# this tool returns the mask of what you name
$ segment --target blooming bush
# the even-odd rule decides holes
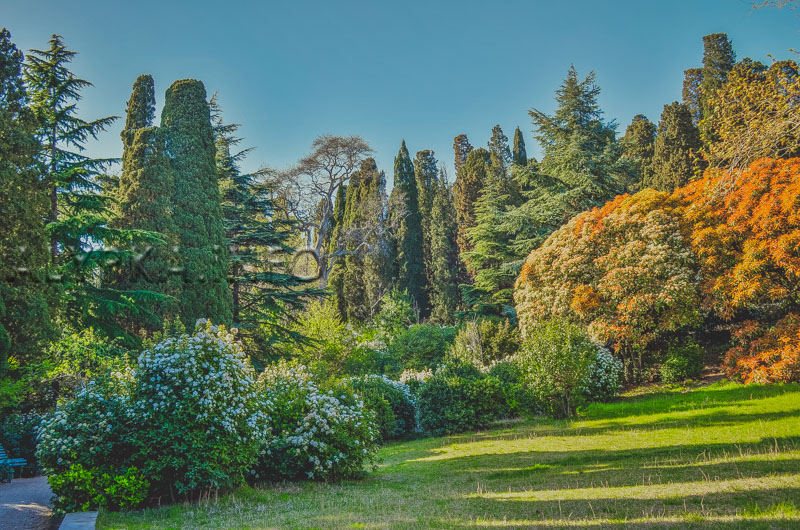
[[[345,380],[344,383],[354,390],[364,401],[366,407],[375,412],[381,437],[385,440],[401,437],[413,431],[415,427],[415,409],[411,392],[407,384],[389,379],[387,376],[371,375],[359,377],[353,377]],[[383,416],[385,420],[381,421],[380,411],[384,409],[383,402],[388,406],[389,414]]]
[[[264,438],[260,457],[251,474],[254,480],[302,479],[333,480],[357,476],[374,461],[377,450],[378,431],[372,413],[364,407],[363,401],[347,388],[326,392],[313,381],[309,371],[301,365],[280,363],[265,370],[259,378],[260,398],[268,424],[266,428],[271,435]]]
[[[433,370],[431,369],[418,370],[406,369],[399,376],[399,382],[407,385],[412,394],[413,395],[417,395],[419,390],[424,383],[433,376]]]
[[[623,363],[604,347],[598,346],[596,349],[596,355],[581,386],[583,396],[587,401],[594,402],[605,402],[617,396],[622,385],[624,370]]]
[[[175,492],[188,496],[204,490],[230,487],[242,483],[245,473],[255,461],[269,431],[265,415],[257,400],[256,375],[249,361],[231,333],[223,326],[215,326],[201,318],[192,335],[184,334],[164,340],[139,356],[135,382],[133,410],[139,425],[136,435],[138,458],[143,470],[158,492]]]

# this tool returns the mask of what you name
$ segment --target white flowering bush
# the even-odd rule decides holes
[[[416,370],[406,369],[399,376],[399,382],[407,385],[411,392],[416,395],[423,384],[433,376],[433,369]]]
[[[166,339],[139,355],[135,383],[133,408],[140,425],[136,438],[139,461],[145,474],[159,493],[174,492],[191,498],[193,493],[238,485],[243,481],[245,472],[253,465],[269,431],[267,419],[258,401],[255,371],[231,331],[201,319],[197,323],[194,333]]]
[[[587,375],[582,384],[582,392],[587,401],[592,402],[605,402],[617,396],[622,385],[624,374],[624,364],[612,354],[608,349],[598,346],[595,360],[590,367]]]
[[[383,440],[399,438],[415,430],[416,424],[414,398],[408,385],[398,381],[394,381],[385,375],[373,375],[343,379],[342,384],[352,388],[362,399],[367,407],[375,413],[379,431]]]
[[[252,480],[299,479],[334,480],[358,476],[375,461],[378,433],[372,413],[364,407],[364,402],[349,389],[323,391],[313,380],[308,370],[300,365],[281,363],[266,369],[259,379],[259,383],[264,414],[269,420],[261,455],[251,474]]]

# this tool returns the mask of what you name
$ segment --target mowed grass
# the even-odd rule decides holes
[[[123,514],[101,513],[100,528],[330,528],[526,527],[725,528],[800,528],[800,385],[747,386],[720,384],[690,391],[676,391],[626,398],[612,404],[591,406],[576,422],[537,420],[508,423],[487,431],[389,444],[381,450],[382,465],[364,480],[338,484],[292,483],[240,489],[218,501],[195,505],[178,505]]]

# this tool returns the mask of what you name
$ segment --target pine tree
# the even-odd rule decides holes
[[[46,190],[39,180],[36,170],[36,160],[39,148],[36,136],[36,121],[30,108],[22,75],[23,55],[12,42],[10,33],[4,27],[0,32],[0,183],[0,217],[3,221],[3,232],[0,236],[0,340],[0,378],[6,377],[8,356],[12,355],[18,360],[26,364],[38,357],[46,342],[56,333],[50,317],[50,301],[46,295],[44,280],[49,259],[47,238],[42,221],[47,215],[48,208]]]
[[[634,169],[631,175],[633,177],[630,181],[621,183],[625,189],[631,192],[639,191],[642,187],[642,182],[650,182],[650,175],[656,131],[656,126],[643,115],[639,114],[634,117],[620,142],[622,146],[622,156],[629,161]]]
[[[399,291],[407,290],[413,305],[421,316],[427,315],[428,302],[426,292],[426,277],[423,250],[423,233],[420,212],[418,191],[412,162],[404,140],[394,161],[394,186],[390,200],[392,208],[390,212],[392,219],[391,224],[394,228],[393,249],[392,253],[395,263],[395,286]]]
[[[703,72],[703,68],[692,68],[684,71],[684,79],[682,93],[683,102],[689,107],[694,124],[697,126],[702,118],[702,94]]]
[[[527,166],[528,162],[524,138],[519,127],[517,127],[514,134],[513,145],[512,164],[519,166]]]
[[[508,139],[499,124],[492,127],[492,134],[487,145],[489,152],[498,160],[502,163],[502,166],[498,165],[498,170],[502,167],[502,171],[505,172],[505,171],[511,163],[512,157],[508,144]]]
[[[616,124],[606,123],[602,118],[602,113],[596,102],[601,89],[594,84],[595,76],[593,71],[581,82],[574,67],[570,66],[567,77],[556,93],[557,110],[552,117],[536,109],[529,111],[537,131],[536,136],[545,151],[540,167],[542,172],[563,182],[571,189],[577,210],[582,211],[602,204],[616,195],[620,187],[614,175],[618,170],[617,164],[622,151],[615,139]]]
[[[461,168],[454,184],[453,192],[458,232],[457,240],[460,254],[463,256],[473,249],[472,243],[468,236],[469,230],[475,226],[476,222],[475,209],[476,203],[487,181],[490,168],[490,153],[481,147],[470,152],[465,163]]]
[[[120,336],[134,346],[139,340],[128,332],[126,324],[131,318],[156,325],[159,319],[151,310],[152,305],[165,301],[165,297],[153,291],[125,290],[106,283],[97,283],[96,278],[114,278],[116,268],[130,267],[137,257],[130,247],[131,241],[144,243],[160,239],[155,233],[113,228],[112,197],[102,189],[103,171],[114,160],[91,158],[81,154],[88,139],[97,137],[116,117],[86,121],[77,116],[77,104],[81,98],[81,90],[91,85],[88,81],[75,77],[68,67],[76,52],[68,50],[59,35],[53,35],[48,50],[32,50],[27,60],[25,75],[30,90],[31,106],[37,119],[37,136],[42,147],[37,160],[40,172],[50,197],[49,226],[51,259],[62,279],[59,285],[63,295],[59,307],[65,324],[79,328],[92,327],[111,336]]]
[[[704,49],[702,76],[702,100],[702,120],[699,125],[704,137],[708,139],[709,143],[716,140],[716,133],[710,129],[710,118],[713,111],[712,101],[715,94],[727,81],[728,74],[733,68],[736,63],[736,58],[732,44],[725,33],[715,33],[703,37]]]
[[[430,317],[433,322],[444,323],[451,323],[458,305],[458,290],[459,260],[458,256],[456,215],[453,198],[453,194],[442,173],[437,181],[431,213],[430,230],[431,259],[430,264],[430,298],[431,312]]]
[[[235,136],[239,124],[225,124],[215,95],[209,102],[214,126],[216,150],[216,165],[219,183],[226,238],[231,251],[229,276],[232,299],[233,324],[239,328],[246,348],[252,358],[266,361],[276,357],[271,353],[276,345],[292,342],[302,338],[289,326],[289,316],[302,309],[308,297],[323,295],[322,291],[305,288],[307,282],[288,271],[294,250],[289,243],[296,225],[291,220],[276,218],[274,214],[275,208],[269,187],[264,183],[263,172],[243,173],[238,165],[252,149],[233,151],[242,140]]]
[[[456,174],[457,176],[460,170],[460,169],[466,162],[468,156],[473,148],[470,144],[466,134],[462,134],[454,137],[454,162]]]
[[[433,151],[429,150],[417,151],[414,163],[416,185],[418,192],[418,199],[423,238],[423,258],[426,277],[426,283],[429,293],[432,286],[431,255],[431,222],[433,203],[438,188],[438,164]]]
[[[351,179],[347,194],[346,204],[342,225],[346,234],[352,234],[352,238],[345,234],[346,250],[350,252],[345,256],[342,275],[342,290],[346,318],[364,321],[371,319],[377,311],[380,301],[389,289],[386,274],[386,248],[380,227],[384,209],[385,175],[378,171],[374,158],[368,158],[363,161],[359,170]],[[376,216],[380,219],[376,229],[375,220]]]
[[[664,106],[654,145],[652,162],[648,180],[644,181],[643,187],[649,187],[661,191],[669,192],[688,183],[692,179],[694,172],[693,161],[700,146],[699,132],[692,122],[690,108],[685,104],[675,102]]]
[[[190,326],[199,318],[205,317],[219,323],[229,324],[232,320],[232,296],[226,281],[229,262],[215,159],[216,151],[209,107],[204,86],[200,81],[188,79],[174,82],[167,91],[162,116],[162,120],[167,150],[170,155],[174,179],[174,188],[172,197],[173,219],[177,233],[184,284],[180,298],[180,316],[185,325]]]

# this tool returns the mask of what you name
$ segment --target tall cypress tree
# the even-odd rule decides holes
[[[633,171],[629,174],[632,178],[628,181],[621,183],[627,191],[634,192],[641,190],[643,182],[649,182],[654,145],[656,134],[656,126],[643,115],[639,114],[634,117],[620,142],[622,146],[622,156],[632,165]]]
[[[427,288],[430,295],[433,279],[431,273],[431,222],[433,203],[438,185],[438,165],[433,151],[429,150],[417,151],[414,163],[416,185],[418,190],[420,217],[422,226],[423,242],[423,257]]]
[[[517,127],[514,134],[513,143],[512,164],[519,166],[526,166],[528,162],[525,143],[520,128]]]
[[[389,213],[392,217],[391,225],[395,228],[393,255],[395,263],[396,287],[401,291],[406,290],[413,304],[421,316],[427,315],[428,302],[426,292],[426,278],[424,266],[423,243],[423,233],[420,212],[418,191],[412,162],[404,140],[394,161],[394,187],[391,193],[396,196],[390,200],[393,210]]]
[[[430,264],[430,290],[431,320],[440,323],[451,323],[458,305],[458,286],[459,266],[456,217],[452,191],[448,185],[442,172],[437,182],[431,211],[430,230],[431,259]]]
[[[24,364],[36,359],[46,342],[55,332],[50,316],[50,301],[46,296],[44,279],[48,263],[47,240],[42,221],[47,216],[48,208],[46,191],[39,179],[36,169],[36,160],[39,147],[36,137],[36,120],[30,108],[22,74],[23,54],[12,41],[10,33],[4,28],[0,30],[0,183],[0,217],[3,223],[3,231],[0,235],[0,339],[0,378],[5,378],[7,369],[7,358],[11,355]]]
[[[200,317],[206,317],[215,322],[229,324],[232,320],[232,296],[226,281],[229,262],[215,159],[216,151],[209,107],[204,86],[200,81],[188,79],[176,81],[167,91],[162,116],[162,125],[174,175],[173,208],[173,220],[177,233],[184,284],[180,297],[180,315],[185,325],[190,326]]]
[[[468,156],[473,148],[470,144],[466,134],[459,134],[454,139],[454,163],[456,174],[457,175],[461,168],[466,162]]]
[[[460,253],[462,256],[471,251],[473,247],[468,235],[470,229],[476,225],[475,207],[476,203],[487,182],[490,166],[490,153],[481,147],[470,152],[465,163],[461,168],[454,184],[453,192],[458,230],[457,240]]]
[[[496,164],[498,171],[502,168],[503,173],[511,163],[512,157],[508,144],[508,139],[499,124],[492,127],[492,134],[487,145],[489,152],[503,165]]]
[[[703,36],[704,49],[702,75],[702,119],[708,119],[713,111],[712,100],[714,95],[727,81],[728,74],[733,68],[736,63],[736,56],[731,42],[726,33],[716,33]],[[709,130],[710,125],[708,121],[700,122],[700,126],[704,137],[713,142],[716,137],[715,131]]]
[[[660,191],[670,192],[677,188],[685,185],[692,179],[694,172],[693,162],[701,144],[698,129],[693,125],[690,109],[686,104],[675,102],[664,106],[654,145],[652,162],[648,180],[644,181],[644,187],[650,187]]]
[[[335,200],[334,209],[331,221],[330,238],[327,247],[327,253],[333,254],[342,235],[344,220],[344,216],[346,209],[346,197],[348,185],[342,185],[338,188]],[[346,315],[346,302],[344,296],[343,274],[344,270],[343,259],[336,259],[333,264],[329,277],[328,284],[328,290],[333,293],[340,316]]]
[[[702,118],[702,98],[703,68],[692,68],[684,71],[684,79],[682,91],[682,97],[683,101],[689,108],[694,124],[697,126]]]

